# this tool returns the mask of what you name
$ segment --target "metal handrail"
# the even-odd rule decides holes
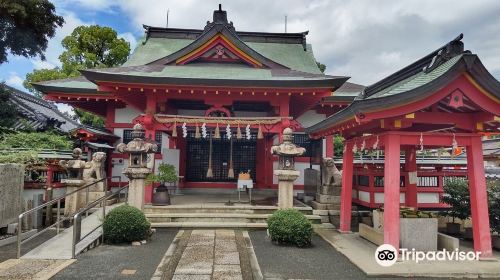
[[[89,196],[89,191],[90,187],[95,185],[106,180],[115,178],[119,178],[119,186],[121,186],[121,176],[112,176],[110,177],[106,177],[94,182],[83,186],[75,190],[60,196],[33,208],[22,213],[18,216],[17,241],[17,258],[20,258],[21,254],[21,245],[24,243],[29,241],[55,226],[56,226],[56,234],[59,234],[60,230],[60,224],[65,221],[71,219],[71,217],[63,217],[61,220],[60,213],[60,206],[61,200],[65,198],[82,190],[86,189],[86,205],[88,204]],[[22,240],[22,219],[27,215],[35,211],[42,209],[47,206],[54,205],[52,204],[57,203],[57,215],[56,222],[48,226],[47,227],[26,239]],[[52,215],[47,211],[46,215]]]
[[[115,191],[115,192],[102,197],[89,204],[84,208],[74,214],[73,219],[74,223],[73,224],[73,229],[72,252],[72,258],[75,259],[76,257],[76,247],[78,243],[87,237],[94,232],[99,228],[103,226],[105,215],[106,217],[106,201],[118,195],[118,198],[121,192],[129,187],[129,183]],[[81,237],[81,216],[86,213],[94,207],[102,202],[102,222],[96,227],[86,234],[85,236]],[[128,198],[128,192],[125,192],[125,200],[129,199]],[[104,241],[104,229],[102,235],[102,241]]]

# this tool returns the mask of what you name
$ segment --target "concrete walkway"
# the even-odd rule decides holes
[[[44,259],[48,260],[63,259],[72,259],[73,226],[66,229],[57,235],[35,248],[21,257],[21,259]],[[81,226],[81,237],[85,236],[88,233],[101,224],[103,219],[102,214],[102,208],[98,208],[97,211],[87,217],[82,219]],[[102,228],[99,228],[84,240],[79,243],[77,247],[77,252],[82,250],[89,244],[101,236],[102,232]],[[106,214],[115,207],[116,207],[122,204],[114,204],[114,205],[106,207]]]
[[[448,277],[471,278],[491,278],[498,279],[500,276],[500,258],[497,253],[492,260],[484,261],[424,261],[417,263],[413,261],[398,261],[393,266],[387,267],[383,267],[377,264],[375,260],[375,255],[376,245],[360,237],[357,233],[345,234],[340,234],[337,230],[316,228],[315,231],[336,249],[344,255],[353,263],[365,273],[369,276],[382,276],[423,277]]]
[[[211,230],[194,230],[180,231],[167,251],[152,279],[166,279],[183,280],[188,279],[211,280],[223,279],[232,280],[241,280],[254,279],[252,268],[252,257],[248,253],[248,247],[244,240],[245,240],[244,234],[238,230],[216,229],[218,230],[209,229]]]

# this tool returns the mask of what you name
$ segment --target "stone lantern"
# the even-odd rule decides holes
[[[128,201],[129,205],[133,206],[141,210],[143,209],[144,201],[144,193],[146,182],[146,177],[153,171],[147,167],[148,157],[148,153],[153,153],[157,151],[157,146],[155,143],[151,143],[144,140],[145,133],[141,124],[135,124],[132,133],[133,140],[126,144],[122,143],[117,146],[118,153],[129,153],[129,158],[128,167],[122,172],[130,179],[129,188]]]
[[[61,179],[61,183],[64,183],[66,186],[66,193],[72,192],[83,186],[86,183],[83,179],[83,173],[86,166],[86,162],[81,159],[82,154],[82,150],[79,148],[74,148],[72,155],[73,159],[69,160],[60,160],[58,164],[66,170],[67,170],[68,178],[64,179]],[[69,196],[66,200],[64,213],[66,217],[67,216],[71,215],[77,211],[80,208],[84,206],[83,202],[81,198],[80,191]]]
[[[300,172],[295,170],[294,163],[294,157],[300,156],[304,154],[306,149],[298,146],[293,143],[293,131],[289,128],[285,128],[283,132],[283,143],[271,147],[271,153],[279,156],[279,165],[277,170],[274,170],[274,174],[278,177],[279,196],[278,197],[278,205],[280,209],[287,208],[293,208],[293,182],[300,176]]]

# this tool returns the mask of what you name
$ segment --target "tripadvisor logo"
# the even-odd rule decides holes
[[[475,261],[479,260],[481,252],[477,252],[469,251],[470,252],[459,251],[456,249],[453,251],[448,251],[445,249],[438,251],[427,251],[429,252],[418,251],[414,249],[409,250],[405,248],[400,249],[398,254],[396,249],[392,245],[388,244],[383,244],[378,247],[375,252],[375,259],[378,264],[382,266],[387,267],[394,265],[398,258],[399,254],[401,261],[405,261],[409,260],[418,263],[422,261]]]

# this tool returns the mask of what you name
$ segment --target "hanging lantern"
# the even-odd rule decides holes
[[[172,137],[175,138],[177,137],[177,133],[176,122],[174,122],[174,124],[172,132]]]
[[[220,134],[219,125],[217,122],[214,135],[214,138],[219,139],[221,138]]]
[[[257,139],[263,139],[264,137],[263,138],[263,134],[260,123],[258,127]]]
[[[226,127],[226,135],[227,139],[231,139],[232,135],[232,131],[231,130],[229,122]]]
[[[195,138],[197,139],[201,138],[200,131],[198,124],[196,124],[195,133]]]
[[[242,139],[242,133],[240,127],[240,126],[238,123],[237,130],[237,137],[235,138],[239,139]]]

